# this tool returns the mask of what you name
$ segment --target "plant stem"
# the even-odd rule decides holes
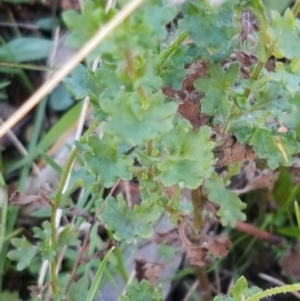
[[[189,35],[187,32],[184,32],[180,34],[174,42],[170,45],[168,49],[161,54],[160,61],[159,69],[162,67],[165,62],[169,57],[180,45]]]
[[[71,152],[69,157],[66,163],[58,188],[57,192],[52,203],[51,220],[51,248],[56,252],[56,219],[57,209],[61,203],[63,191],[66,182],[74,161],[79,151],[77,147],[74,147]],[[51,268],[50,275],[53,294],[54,296],[57,292],[57,287],[56,264],[56,257],[54,257],[50,264]],[[88,129],[81,138],[79,142],[83,142],[99,125],[99,121],[95,121]]]
[[[297,0],[294,5],[292,9],[292,12],[295,18],[297,17],[300,11],[300,0]]]
[[[269,25],[267,16],[265,12],[264,6],[261,0],[253,0],[250,4],[250,6],[257,19],[259,23],[261,33],[261,37],[260,44],[261,44],[265,46],[266,56],[268,58],[271,56],[274,50],[274,47],[269,36],[268,31]],[[258,63],[250,77],[251,80],[255,80],[259,78],[260,73],[264,66],[266,62],[259,61]],[[247,87],[244,92],[245,99],[246,98],[248,98],[251,92],[251,89]]]
[[[300,290],[300,283],[298,283],[296,284],[286,285],[272,288],[270,289],[265,290],[253,295],[245,300],[246,301],[258,301],[263,298],[278,294],[282,293],[286,293]]]
[[[193,207],[194,215],[194,225],[198,233],[202,230],[203,226],[202,213],[203,205],[205,201],[205,200],[202,195],[201,190],[201,186],[197,188],[192,190],[191,193]],[[212,298],[209,281],[207,275],[205,267],[205,265],[201,266],[197,266],[195,269],[201,290],[201,295],[203,299],[203,301],[210,301],[213,299]]]
[[[205,265],[201,266],[198,266],[196,269],[196,273],[201,291],[201,296],[203,301],[211,301],[212,299],[211,293],[210,286],[207,275]]]
[[[196,188],[198,189],[193,189],[191,192],[192,201],[194,216],[194,224],[197,231],[201,231],[202,227],[203,227],[202,214],[203,203],[202,196],[200,191],[200,187]]]
[[[269,44],[270,40],[268,33],[268,29],[269,27],[267,15],[266,16],[264,5],[262,1],[260,0],[253,0],[249,4],[253,11],[259,23],[260,30],[262,35],[262,39],[264,40],[266,46]]]
[[[260,62],[259,62],[255,68],[253,72],[250,77],[250,79],[254,80],[258,78],[259,75],[265,64],[266,63]],[[251,89],[248,87],[247,87],[244,92],[244,97],[247,98],[248,98],[251,92]]]
[[[133,60],[132,55],[130,51],[126,50],[125,52],[125,56],[127,64],[127,72],[130,78],[134,81],[136,77],[136,71],[135,69]],[[148,102],[146,94],[141,86],[138,86],[136,89],[143,107],[146,108],[148,107]]]

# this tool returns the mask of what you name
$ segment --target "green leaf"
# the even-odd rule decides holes
[[[299,37],[300,29],[298,20],[295,19],[291,10],[288,8],[282,17],[278,12],[274,11],[271,12],[271,17],[272,21],[269,30],[270,37],[272,38],[276,48],[274,55],[279,58],[284,57],[288,59],[299,58],[299,51],[296,50],[299,49],[300,45]]]
[[[99,216],[100,220],[104,223],[106,228],[110,230],[114,231],[114,238],[119,241],[123,240],[129,243],[137,237],[148,238],[152,235],[153,230],[152,223],[157,220],[162,212],[162,208],[157,202],[154,204],[150,204],[146,202],[142,202],[141,205],[135,205],[133,209],[128,208],[124,198],[122,195],[118,195],[116,199],[112,197],[108,197],[105,202],[105,207],[103,211]]]
[[[274,135],[270,131],[266,129],[256,128],[249,142],[253,147],[257,155],[261,158],[266,158],[271,169],[275,169],[281,164],[286,164],[291,165],[293,162],[292,155],[297,154],[300,150],[300,144],[296,140],[295,135],[291,132],[283,136]],[[277,139],[280,139],[280,143],[283,148],[289,162],[286,162],[285,156],[278,145]]]
[[[4,292],[0,293],[0,300],[11,301],[23,301],[19,298],[19,294],[20,293],[16,292],[2,291]]]
[[[195,81],[195,86],[198,91],[205,93],[205,98],[200,102],[202,103],[201,108],[202,113],[209,115],[215,115],[219,114],[223,116],[223,117],[227,117],[233,104],[228,98],[228,94],[226,91],[234,82],[236,78],[238,70],[238,64],[231,64],[227,71],[223,70],[223,68],[218,64],[210,65],[207,72],[209,77],[205,78],[201,78]]]
[[[11,82],[9,81],[3,80],[1,81],[0,82],[0,89],[3,89],[10,85]]]
[[[161,141],[161,152],[163,157],[162,162],[157,165],[157,167],[161,172],[162,181],[165,186],[171,186],[175,184],[179,184],[181,188],[185,187],[193,189],[199,186],[202,181],[210,176],[213,170],[212,166],[215,161],[212,151],[215,145],[212,141],[210,141],[211,130],[208,126],[203,126],[195,133],[190,123],[187,120],[179,118],[177,123],[174,129],[165,135],[163,137]]]
[[[238,22],[238,17],[235,13],[234,6],[238,1],[234,0],[228,1],[224,1],[220,6],[214,6],[205,1],[197,1],[184,1],[182,10],[184,17],[181,26],[182,30],[189,33],[197,46],[206,50],[208,57],[221,61],[227,57],[233,49],[237,41],[237,36],[240,30],[240,22]]]
[[[70,246],[74,246],[79,245],[80,241],[78,240],[77,235],[74,230],[72,230],[70,225],[67,225],[59,235],[57,243],[57,247]]]
[[[233,286],[230,292],[232,292],[231,293],[233,297],[234,301],[240,301],[242,293],[244,292],[244,290],[248,288],[248,283],[246,279],[243,276],[239,278]]]
[[[53,249],[51,245],[51,226],[49,222],[50,221],[46,221],[42,224],[43,228],[34,227],[33,230],[35,234],[34,237],[38,238],[41,240],[38,244],[38,248],[43,258],[43,259],[51,261],[54,257],[56,253]]]
[[[118,298],[118,301],[161,301],[163,300],[161,287],[156,290],[154,288],[148,281],[144,280],[142,280],[139,284],[135,283],[131,284],[127,287],[125,295]]]
[[[270,75],[270,79],[271,79],[279,83],[280,83],[281,86],[285,87],[288,92],[289,92],[293,97],[298,90],[299,90],[300,80],[300,76],[287,72],[283,63],[277,61],[276,66],[276,72],[272,72]]]
[[[208,195],[208,199],[212,202],[217,203],[220,207],[217,214],[221,219],[222,225],[226,226],[227,225],[234,227],[237,221],[242,220],[243,222],[246,218],[245,214],[240,211],[246,208],[246,204],[242,203],[240,199],[238,198],[237,194],[227,189],[224,184],[222,179],[215,172],[210,179],[204,182],[204,187],[206,190]]]
[[[213,300],[214,301],[233,301],[233,298],[231,297],[220,295],[216,296]]]
[[[231,290],[231,292],[234,301],[240,301],[243,295],[245,299],[246,298],[251,296],[261,291],[263,291],[259,288],[254,286],[255,287],[248,288],[248,283],[244,276],[243,276],[239,278],[233,286]]]
[[[153,0],[148,3],[147,3],[142,7],[144,14],[143,20],[145,24],[150,27],[152,32],[156,37],[160,39],[164,39],[167,35],[167,31],[165,25],[173,20],[178,12],[176,6],[174,5],[168,5],[167,3],[163,3],[162,1]]]
[[[68,10],[63,12],[62,18],[66,25],[71,31],[67,39],[67,43],[70,47],[79,48],[87,42],[96,32],[100,27],[103,24],[109,19],[110,14],[106,14],[103,7],[99,1],[93,1],[89,0],[84,2],[83,13],[81,14],[74,10]]]
[[[67,297],[70,299],[68,300],[77,301],[81,301],[86,300],[89,288],[89,282],[88,277],[82,277],[81,279],[75,282],[73,280],[69,290],[68,289]]]
[[[76,188],[80,187],[84,187],[88,186],[90,187],[93,185],[97,185],[96,177],[95,175],[90,173],[86,168],[87,167],[80,167],[79,169],[75,170],[73,170],[71,176],[69,186],[67,192],[66,191],[67,194],[72,192]]]
[[[173,102],[165,103],[162,92],[157,92],[150,96],[147,101],[149,105],[145,108],[142,104],[137,93],[122,93],[113,101],[110,99],[101,100],[101,106],[104,112],[111,116],[111,120],[104,125],[104,131],[118,136],[122,140],[134,146],[146,142],[147,140],[155,138],[157,135],[165,133],[171,130],[173,126],[172,121],[177,109],[177,104]]]
[[[112,187],[116,182],[119,178],[125,180],[130,180],[132,177],[132,173],[129,168],[133,165],[133,160],[131,157],[124,155],[118,156],[118,141],[111,135],[107,134],[101,139],[94,135],[88,136],[86,143],[88,147],[89,151],[84,152],[83,157],[87,167],[91,172],[99,176],[105,187]]]
[[[21,38],[16,38],[8,42],[0,47],[0,60],[6,62],[20,62],[33,61],[48,58],[52,47],[52,41],[44,38],[20,37]]]
[[[89,70],[83,67],[83,65],[79,64],[73,71],[70,76],[64,79],[64,83],[68,92],[77,100],[80,100],[87,96],[89,96],[92,101],[97,102],[98,100],[98,96],[97,96],[100,92],[98,87],[97,86],[97,80],[95,75]]]
[[[11,241],[12,245],[18,249],[14,250],[13,250],[9,252],[7,256],[12,260],[17,261],[18,261],[17,268],[18,270],[22,270],[29,265],[31,261],[37,253],[37,248],[33,247],[25,237],[22,237],[22,239],[18,238],[13,238]]]
[[[49,97],[49,101],[51,108],[55,111],[64,111],[68,109],[74,104],[74,99],[69,95],[73,92],[70,92],[70,94],[67,93],[66,89],[63,84],[59,84],[52,92]]]

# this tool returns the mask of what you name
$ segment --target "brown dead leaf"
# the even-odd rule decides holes
[[[274,72],[276,69],[276,63],[277,61],[275,57],[273,56],[271,56],[265,65],[266,70],[270,72]]]
[[[188,259],[191,264],[197,266],[204,266],[209,252],[214,256],[219,258],[228,255],[228,249],[231,245],[231,243],[227,236],[223,235],[218,236],[214,235],[209,235],[202,233],[195,235],[195,234],[191,236],[191,233],[189,227],[189,220],[185,217],[178,225],[179,232],[182,242],[184,248]]]
[[[231,245],[231,242],[226,235],[214,236],[210,236],[206,235],[205,238],[207,240],[209,252],[210,251],[214,257],[221,258],[227,255],[228,253],[228,249]]]
[[[169,86],[162,89],[163,93],[167,96],[179,100],[178,112],[181,116],[189,121],[192,125],[194,130],[198,130],[201,125],[207,124],[209,118],[201,113],[200,100],[203,96],[195,90],[194,84],[195,80],[206,75],[208,64],[206,61],[196,61],[187,66],[186,65],[187,74],[183,81],[181,90],[176,90]]]
[[[235,139],[234,137],[230,136],[228,137],[227,137],[223,145],[220,147],[216,149],[215,153],[219,160],[217,163],[217,166],[220,167],[226,166],[230,164],[252,160],[256,158],[256,155],[252,147],[242,144]]]
[[[163,267],[163,265],[162,264],[154,263],[150,263],[145,260],[146,259],[140,258],[135,260],[135,265],[136,277],[139,282],[143,280],[144,279],[148,281],[154,286],[155,282],[158,278]]]
[[[25,205],[33,203],[47,204],[48,205],[50,201],[45,195],[24,195],[17,191],[16,191],[11,195],[10,200],[10,204],[13,205],[17,206],[22,205],[20,206]]]
[[[164,87],[162,90],[165,95],[172,98],[179,100],[179,106],[177,111],[181,116],[189,121],[192,125],[194,130],[196,130],[202,125],[207,124],[208,120],[208,117],[202,114],[200,110],[199,101],[200,97],[198,93],[194,90],[190,93],[184,90],[176,90],[171,87]],[[191,81],[194,82],[194,79]]]
[[[34,297],[38,297],[36,296],[42,295],[46,288],[48,288],[50,283],[48,282],[47,282],[42,286],[29,286],[28,288],[31,292],[31,296]]]
[[[164,243],[164,244],[172,246],[178,244],[181,240],[177,228],[173,228],[167,232],[162,233],[158,232],[156,234],[154,238],[153,237],[153,242],[157,243],[158,244]]]
[[[298,280],[300,280],[300,246],[298,245],[294,245],[290,250],[285,253],[281,259],[280,258],[279,264],[282,269],[282,274],[286,276],[294,278]]]
[[[190,96],[195,90],[194,83],[196,79],[206,76],[208,67],[208,63],[207,61],[203,61],[199,60],[201,61],[196,61],[190,64],[187,68],[187,74],[183,81],[182,86],[182,90],[187,92],[186,93]],[[189,98],[190,97],[186,98],[189,99]]]
[[[254,64],[257,63],[257,59],[255,55],[241,51],[237,51],[235,52],[237,59],[243,67],[250,67]]]
[[[238,194],[243,194],[248,192],[251,191],[259,189],[266,189],[270,191],[272,191],[276,181],[278,179],[279,173],[275,172],[274,171],[270,169],[266,169],[260,170],[256,167],[256,165],[255,161],[249,161],[247,165],[245,165],[244,169],[243,169],[247,183],[245,187],[234,191]]]
[[[245,67],[240,66],[242,67],[240,67],[240,72],[243,78],[245,79],[249,79],[250,77],[250,69]]]
[[[207,117],[200,112],[199,104],[195,104],[187,100],[183,102],[183,103],[179,105],[178,110],[177,112],[184,118],[188,120],[192,125],[194,130],[198,130],[200,126],[206,124],[208,121],[208,117]]]

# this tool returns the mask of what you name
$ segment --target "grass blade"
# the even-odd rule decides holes
[[[106,266],[106,261],[107,263],[108,258],[115,248],[116,247],[112,247],[108,252],[104,258],[98,269],[94,279],[93,280],[92,284],[87,296],[86,301],[92,301],[98,289],[100,282],[102,278],[103,273]]]

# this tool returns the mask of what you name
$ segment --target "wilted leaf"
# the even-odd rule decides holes
[[[188,218],[184,218],[178,225],[179,234],[188,259],[191,264],[197,266],[204,266],[208,252],[209,252],[215,257],[220,258],[226,256],[228,252],[228,248],[232,245],[230,241],[226,235],[222,235],[216,236],[203,233],[196,234],[191,228]]]
[[[135,260],[135,265],[136,277],[138,281],[142,281],[143,279],[148,280],[150,284],[154,285],[155,282],[158,278],[160,274],[163,267],[162,264],[152,263],[147,262],[145,259],[141,258]]]
[[[49,199],[44,195],[24,195],[17,191],[16,191],[11,195],[10,200],[11,205],[25,205],[33,203],[38,203],[46,205],[49,205]]]

